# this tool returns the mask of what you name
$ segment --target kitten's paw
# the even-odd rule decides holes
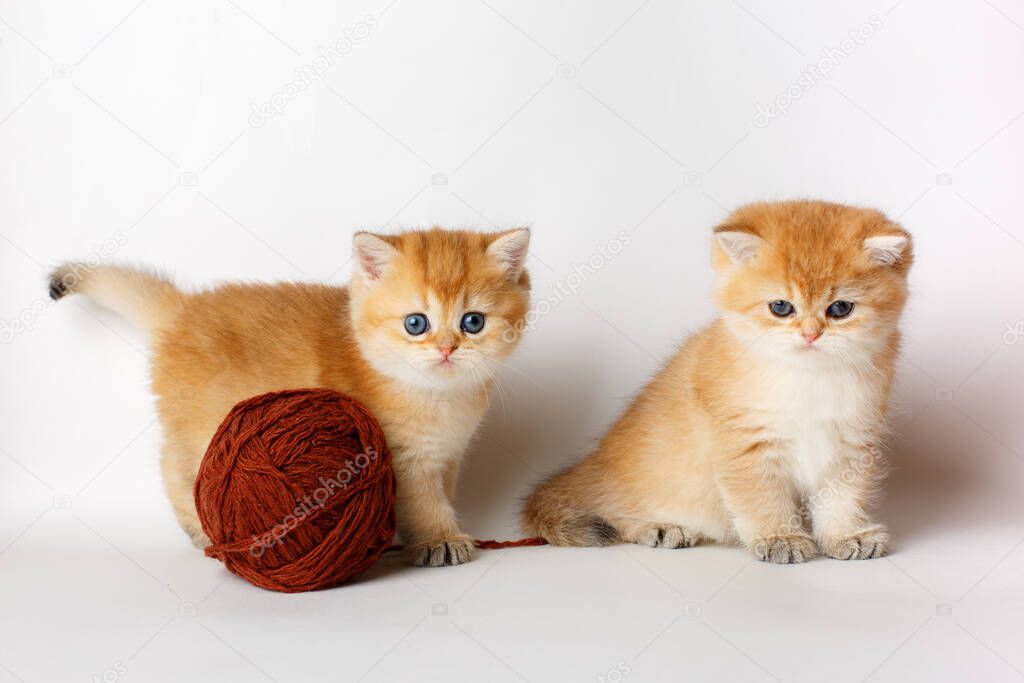
[[[212,544],[209,538],[203,531],[199,531],[189,534],[192,542],[195,547],[201,550]]]
[[[412,563],[417,566],[425,566],[434,567],[459,565],[467,562],[471,559],[473,548],[472,540],[466,536],[457,536],[444,539],[431,541],[414,545],[409,548]]]
[[[849,536],[825,538],[821,539],[821,550],[828,556],[835,559],[846,560],[872,559],[882,557],[888,553],[889,541],[889,536],[884,526],[874,526]]]
[[[207,535],[199,525],[189,525],[183,528],[195,547],[202,550],[211,545],[211,541]]]
[[[702,535],[677,525],[660,525],[654,523],[638,528],[628,540],[635,543],[651,547],[675,549],[692,547],[704,540]]]
[[[757,560],[780,564],[801,563],[813,558],[819,553],[813,538],[805,534],[780,534],[755,538],[749,547]]]

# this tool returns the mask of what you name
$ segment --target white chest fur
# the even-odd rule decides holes
[[[812,493],[821,486],[828,470],[839,458],[867,442],[878,418],[874,413],[876,388],[861,375],[849,368],[839,367],[794,367],[790,366],[763,372],[750,407],[759,418],[766,436],[779,446],[776,457],[781,458],[799,490],[806,495]]]
[[[396,459],[415,458],[424,464],[435,463],[440,466],[462,456],[481,421],[487,406],[487,401],[481,399],[482,388],[473,393],[460,393],[452,392],[442,395],[419,395],[409,396],[399,405],[393,407],[381,419],[390,446]]]

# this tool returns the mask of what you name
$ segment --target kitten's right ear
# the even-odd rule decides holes
[[[487,249],[487,253],[497,261],[506,271],[509,278],[517,280],[522,272],[524,267],[531,235],[530,230],[526,228],[517,228],[500,234],[491,242]]]
[[[721,252],[732,264],[744,264],[749,262],[757,256],[763,246],[763,239],[749,231],[729,225],[724,225],[715,229],[715,240],[717,247],[716,251]]]
[[[885,234],[866,238],[863,243],[864,248],[872,262],[879,265],[890,266],[900,263],[903,259],[910,243],[909,235],[903,234]]]
[[[366,232],[357,232],[353,238],[353,256],[360,271],[366,280],[371,281],[379,279],[383,274],[390,263],[399,252],[395,247],[379,236]]]

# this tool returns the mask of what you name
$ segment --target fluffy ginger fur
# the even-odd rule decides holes
[[[302,284],[230,284],[192,294],[182,292],[163,277],[141,270],[115,266],[64,265],[53,273],[50,287],[54,299],[79,291],[133,320],[151,332],[153,385],[165,439],[161,461],[164,485],[181,525],[199,547],[207,544],[193,501],[193,485],[202,458],[216,428],[235,403],[253,395],[289,388],[328,387],[349,395],[366,405],[380,421],[393,454],[398,485],[396,510],[399,532],[416,565],[457,565],[471,558],[471,538],[461,533],[451,501],[462,457],[487,408],[497,371],[518,340],[505,330],[516,329],[528,307],[529,278],[523,267],[530,233],[524,228],[495,234],[434,229],[387,236],[358,233],[353,240],[354,277],[348,287]],[[412,335],[404,327],[406,315],[425,313],[430,327],[424,334]],[[459,325],[467,311],[485,314],[484,328],[471,335]]]
[[[714,231],[713,253],[720,318],[684,343],[585,459],[541,484],[524,504],[524,528],[558,545],[602,545],[620,541],[670,548],[687,547],[705,540],[739,541],[761,560],[780,563],[805,561],[820,552],[837,559],[865,559],[884,555],[888,545],[887,531],[869,517],[869,505],[884,470],[880,448],[899,338],[898,323],[907,295],[906,276],[912,262],[911,236],[879,212],[814,201],[751,204],[738,210]],[[852,301],[853,311],[843,318],[825,313],[833,301]],[[768,307],[779,300],[791,303],[794,312],[781,318]]]

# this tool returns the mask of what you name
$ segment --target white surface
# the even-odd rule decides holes
[[[0,347],[0,681],[455,680],[603,681],[696,680],[1018,680],[1024,673],[1024,422],[1024,343],[1004,343],[1024,338],[1023,118],[1024,6],[1011,0],[830,3],[716,2],[313,2],[169,0],[41,3],[0,1],[0,321],[25,315],[32,329],[5,336]],[[121,232],[127,241],[112,257],[160,265],[194,286],[229,278],[347,280],[350,235],[360,227],[534,225],[532,269],[538,299],[624,230],[632,242],[543,318],[524,341],[466,467],[458,502],[467,530],[481,537],[514,537],[517,501],[539,477],[584,452],[683,335],[712,318],[708,233],[726,210],[750,199],[810,196],[874,205],[898,217],[916,236],[918,253],[897,402],[894,472],[883,513],[898,546],[890,559],[853,563],[819,560],[801,567],[757,564],[736,548],[559,550],[548,548],[487,552],[465,567],[424,571],[387,561],[355,585],[316,594],[284,596],[253,589],[192,549],[176,526],[158,482],[156,427],[141,336],[110,315],[67,302],[51,309],[42,302],[44,270]],[[347,56],[260,128],[249,127],[249,103],[265,101],[323,46],[368,16],[378,25]],[[882,27],[766,127],[755,127],[753,114],[874,14]],[[197,186],[178,185],[185,172],[197,174]]]

